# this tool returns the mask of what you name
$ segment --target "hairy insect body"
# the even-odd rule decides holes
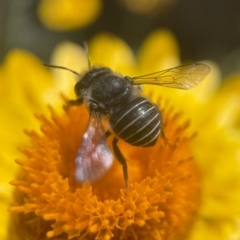
[[[94,111],[105,116],[109,116],[109,122],[111,129],[115,134],[117,136],[132,145],[145,147],[154,145],[160,133],[161,121],[160,113],[157,107],[148,100],[149,99],[137,96],[141,92],[132,83],[130,78],[121,76],[114,73],[108,68],[93,68],[83,75],[81,80],[76,84],[75,91],[78,96],[81,96],[89,107],[90,111]]]
[[[81,96],[91,111],[97,112],[103,116],[108,116],[114,113],[119,111],[123,106],[129,102],[132,98],[133,86],[129,80],[130,79],[125,78],[114,73],[108,68],[102,68],[93,68],[87,72],[75,86],[75,92],[77,96]]]

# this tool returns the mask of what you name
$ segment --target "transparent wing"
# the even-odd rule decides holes
[[[90,182],[96,180],[102,176],[111,166],[113,161],[113,156],[106,142],[105,136],[99,116],[94,111],[90,116],[89,122],[80,147],[78,151],[77,156],[75,160],[75,178],[77,182]]]
[[[193,64],[180,66],[168,69],[161,71],[148,74],[142,76],[134,77],[132,78],[133,82],[133,84],[149,84],[160,85],[166,87],[182,89],[189,89],[197,85],[209,74],[211,70],[210,67],[204,64],[200,63],[195,63]]]

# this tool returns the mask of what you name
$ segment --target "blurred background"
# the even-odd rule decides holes
[[[2,114],[0,120],[0,167],[4,170],[0,177],[0,211],[4,213],[0,217],[0,239],[4,239],[3,234],[8,235],[8,214],[4,214],[12,196],[13,188],[9,186],[9,181],[16,178],[15,174],[19,169],[13,160],[18,156],[17,146],[25,147],[30,144],[22,129],[39,129],[40,121],[36,120],[34,113],[40,113],[49,116],[50,112],[46,105],[51,104],[56,109],[62,109],[63,101],[59,93],[64,93],[67,97],[75,99],[73,91],[73,85],[76,81],[76,76],[69,72],[43,67],[42,62],[69,67],[77,71],[81,69],[76,66],[81,65],[83,61],[75,56],[83,56],[86,63],[86,54],[82,49],[82,55],[75,50],[75,44],[70,52],[66,46],[54,51],[58,44],[68,41],[81,45],[86,41],[93,39],[95,35],[105,32],[113,33],[117,37],[108,50],[108,55],[105,59],[106,63],[111,63],[112,68],[114,59],[123,70],[129,73],[133,71],[145,74],[152,67],[161,66],[172,61],[179,63],[177,43],[179,47],[181,63],[205,61],[211,66],[212,72],[207,81],[195,89],[184,92],[172,89],[160,88],[157,92],[155,101],[160,95],[164,99],[163,93],[172,101],[175,111],[184,110],[184,117],[191,119],[191,134],[197,131],[198,134],[193,143],[193,156],[197,159],[203,175],[203,213],[199,229],[206,228],[206,234],[196,230],[196,239],[239,239],[240,214],[239,203],[240,189],[239,185],[240,137],[240,0],[0,0],[0,110]],[[143,59],[147,59],[137,66],[130,50],[126,46],[126,42],[137,56],[140,47],[150,34],[157,29],[166,29],[162,42],[156,41],[147,45],[148,58],[146,52],[142,53]],[[94,51],[90,55],[95,62],[101,62],[105,56],[108,43],[97,44],[99,39],[91,46]],[[115,57],[113,48],[122,50],[120,56]],[[70,56],[67,66],[64,62],[67,50]],[[16,48],[29,51],[10,51]],[[56,63],[55,55],[60,63]],[[232,233],[236,226],[236,234]],[[1,206],[1,201],[6,203]]]
[[[44,1],[36,0],[0,0],[0,61],[2,61],[9,50],[15,48],[27,49],[40,57],[43,61],[48,62],[52,50],[56,44],[65,40],[69,40],[79,44],[89,40],[94,35],[104,31],[108,31],[113,33],[128,43],[132,49],[136,52],[144,39],[152,30],[159,28],[166,28],[172,31],[176,38],[180,47],[182,61],[195,61],[208,59],[216,62],[220,67],[224,76],[239,71],[240,67],[240,0],[118,0],[68,0],[75,5],[86,5],[80,11],[76,6],[74,11],[64,0],[48,0]],[[65,16],[67,20],[64,21]]]

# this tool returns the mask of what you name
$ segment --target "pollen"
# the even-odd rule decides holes
[[[62,114],[57,113],[50,107],[51,115],[50,119],[42,115],[36,115],[41,124],[41,134],[34,131],[25,131],[31,141],[31,147],[19,149],[23,154],[22,159],[17,159],[16,163],[20,165],[21,169],[17,177],[10,183],[15,187],[13,204],[9,209],[12,217],[10,223],[10,238],[17,235],[19,239],[99,239],[103,240],[112,239],[170,240],[186,236],[193,223],[200,204],[200,180],[196,165],[189,146],[194,134],[189,134],[187,130],[189,122],[183,120],[184,115],[176,112],[165,103],[163,114],[163,127],[164,135],[160,136],[155,146],[146,148],[134,147],[120,140],[118,145],[127,160],[129,175],[129,189],[126,195],[124,191],[124,182],[121,165],[116,159],[113,164],[103,177],[92,183],[76,183],[74,178],[75,166],[74,162],[84,133],[88,122],[88,112],[84,106],[76,107],[65,107]],[[107,140],[110,148],[112,139],[111,135]]]

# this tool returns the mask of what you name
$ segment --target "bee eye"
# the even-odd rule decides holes
[[[90,109],[92,110],[96,110],[98,107],[98,103],[94,101],[91,101],[89,104]]]

